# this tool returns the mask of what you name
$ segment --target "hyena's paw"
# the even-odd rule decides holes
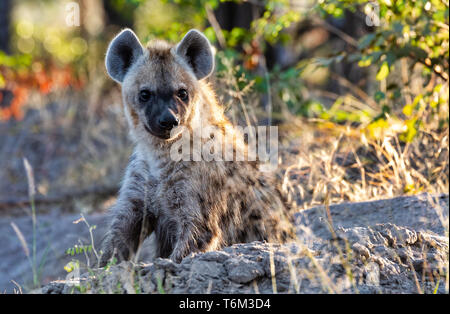
[[[101,254],[99,266],[102,267],[106,266],[110,262],[114,259],[115,257],[117,261],[126,260],[129,258],[130,252],[129,248],[124,242],[120,240],[120,236],[118,235],[108,234],[102,244],[102,254]]]
[[[111,260],[113,257],[115,250],[114,251],[114,246],[112,238],[109,234],[104,240],[101,247],[101,254],[99,263],[99,267],[103,267],[107,265]]]
[[[187,256],[192,253],[198,252],[200,251],[196,248],[192,246],[183,245],[177,244],[179,245],[176,245],[173,251],[169,257],[171,260],[177,263],[181,263],[182,260]]]
[[[192,253],[196,253],[201,252],[201,251],[193,241],[188,241],[186,242],[182,241],[178,241],[169,257],[171,260],[179,264],[182,260],[184,258]]]
[[[180,263],[182,260],[186,255],[179,251],[173,251],[171,255],[169,257],[171,260],[177,263]]]

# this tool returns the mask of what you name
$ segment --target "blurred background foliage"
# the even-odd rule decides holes
[[[427,150],[428,140],[422,140],[427,136],[439,143],[448,143],[449,105],[449,5],[448,0],[384,0],[372,1],[322,0],[316,1],[302,0],[98,0],[59,1],[53,0],[1,0],[0,5],[0,124],[13,131],[25,126],[19,122],[36,110],[54,110],[55,102],[68,109],[59,125],[70,142],[79,137],[85,139],[95,133],[94,145],[79,151],[80,155],[98,150],[106,135],[114,137],[117,132],[106,125],[98,133],[91,131],[109,116],[110,123],[121,124],[111,103],[120,103],[119,87],[107,78],[104,66],[104,55],[109,41],[124,27],[133,28],[143,43],[156,38],[162,38],[175,43],[191,28],[201,29],[214,45],[216,54],[216,73],[211,79],[228,114],[234,123],[255,124],[267,123],[283,125],[288,124],[301,131],[310,122],[318,129],[323,128],[356,136],[362,144],[387,148],[386,139],[395,142],[404,157],[410,143],[416,142],[417,150]],[[443,171],[448,185],[448,162],[428,170],[418,171],[423,178],[415,181],[408,175],[401,186],[402,192],[419,191],[439,173]],[[90,166],[80,160],[80,167],[93,169],[107,163],[100,158]],[[386,169],[399,160],[386,156],[379,157],[389,161]],[[77,169],[69,173],[73,177],[79,175]],[[78,126],[71,125],[72,121],[80,121]],[[99,180],[104,173],[90,180]]]
[[[144,42],[157,38],[163,38],[176,43],[189,28],[200,28],[217,48],[217,78],[222,77],[236,67],[230,74],[236,76],[235,92],[239,92],[251,82],[253,90],[263,94],[257,107],[273,111],[273,117],[286,118],[287,114],[318,118],[342,123],[351,122],[365,125],[373,136],[391,126],[387,120],[391,119],[403,141],[412,141],[424,120],[439,114],[439,127],[444,129],[448,122],[448,59],[449,55],[448,0],[372,1],[321,0],[317,2],[305,0],[254,0],[250,1],[194,0],[145,0],[43,1],[2,1],[2,15],[7,16],[1,26],[0,83],[2,102],[1,119],[22,118],[28,93],[34,89],[44,94],[59,88],[79,88],[104,74],[103,57],[106,46],[114,33],[124,27],[132,27]],[[70,14],[77,14],[69,7],[72,2],[79,6],[79,26],[70,26],[67,20]]]

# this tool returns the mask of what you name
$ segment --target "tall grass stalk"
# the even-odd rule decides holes
[[[24,158],[23,161],[26,172],[28,187],[31,208],[32,224],[32,256],[31,265],[33,276],[33,285],[38,288],[39,284],[39,279],[37,266],[36,251],[36,236],[37,238],[36,231],[37,222],[36,213],[36,208],[34,199],[35,191],[35,185],[32,167],[31,166],[26,158]]]

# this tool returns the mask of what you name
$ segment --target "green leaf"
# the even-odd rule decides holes
[[[362,50],[368,47],[373,41],[376,37],[376,35],[375,33],[371,33],[361,38],[358,44],[358,49]]]
[[[371,56],[363,56],[359,62],[358,61],[358,66],[361,67],[367,67],[371,65],[372,61],[372,60]]]
[[[380,91],[377,91],[374,96],[374,99],[378,102],[386,98],[386,97],[384,93]]]
[[[415,137],[416,136],[418,131],[417,118],[412,118],[414,119],[406,120],[405,123],[407,127],[407,131],[401,134],[399,138],[400,138],[401,141],[408,142],[412,142],[412,141]]]
[[[385,61],[381,66],[379,71],[378,72],[376,76],[376,80],[380,81],[385,79],[388,76],[389,72],[389,65],[387,61]]]
[[[404,106],[402,111],[403,111],[404,114],[408,117],[410,117],[412,114],[415,106],[412,105],[414,104],[408,104]]]

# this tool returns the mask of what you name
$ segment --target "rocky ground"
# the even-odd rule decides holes
[[[59,217],[50,215],[38,217],[37,260],[42,261],[41,282],[46,285],[38,289],[22,289],[26,292],[43,293],[206,293],[420,293],[448,293],[448,247],[449,195],[423,195],[407,196],[384,200],[315,207],[296,214],[299,239],[296,243],[281,245],[257,242],[233,245],[220,251],[191,255],[178,264],[166,259],[157,259],[149,262],[149,242],[144,249],[141,261],[136,263],[126,262],[110,266],[107,270],[95,268],[94,257],[88,254],[88,259],[82,254],[71,256],[64,253],[66,249],[80,243],[90,244],[89,228],[84,222],[74,223],[80,216]],[[25,287],[31,283],[31,269],[23,248],[23,242],[31,243],[31,218],[8,219],[4,218],[0,223],[5,245],[0,248],[0,288],[11,293],[16,286],[11,280]],[[89,268],[83,275],[67,280],[64,264],[75,258],[83,265],[89,260]],[[104,231],[105,216],[99,215],[85,217],[89,224],[98,226],[93,230],[94,242],[98,246]],[[11,226],[12,221],[23,234],[25,239],[21,242]]]

